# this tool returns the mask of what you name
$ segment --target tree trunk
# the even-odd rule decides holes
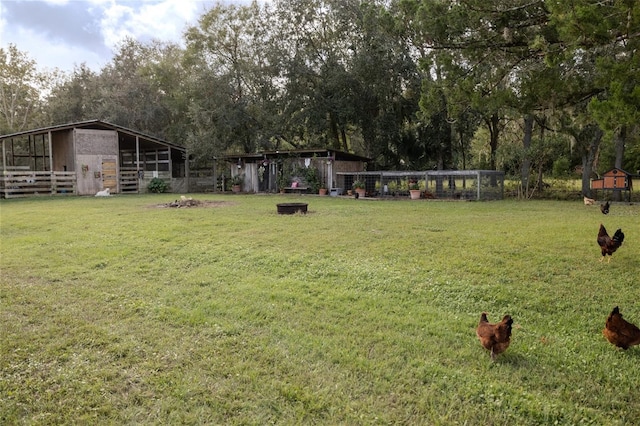
[[[536,188],[540,194],[544,189],[543,176],[543,172],[544,162],[542,157],[538,167],[538,174],[536,182]],[[540,126],[540,133],[539,137],[540,139],[540,143],[544,146],[545,117],[542,117],[542,122]]]
[[[491,170],[497,170],[496,159],[496,153],[498,145],[499,135],[499,119],[498,114],[494,113],[487,122],[490,134],[490,166]]]
[[[591,134],[591,140],[582,146],[586,146],[582,159],[583,172],[582,175],[582,195],[592,198],[592,194],[590,184],[590,178],[593,168],[592,166],[598,150],[600,142],[603,136],[603,131],[598,127],[594,127],[593,132],[584,131],[580,133],[579,137],[588,138]]]
[[[615,132],[614,137],[615,160],[614,167],[622,170],[622,165],[624,154],[627,131],[626,126],[622,126]],[[614,190],[612,196],[612,201],[622,201],[622,190]]]
[[[328,113],[329,131],[331,138],[331,146],[335,149],[339,149],[341,148],[339,132],[337,123],[332,113]]]
[[[531,146],[534,118],[532,114],[527,114],[524,118],[524,127],[523,146],[525,153],[523,161],[521,167],[521,185],[524,198],[528,198],[529,194],[529,178],[530,174],[531,162],[528,152]]]
[[[466,152],[464,140],[464,132],[462,126],[458,127],[460,142],[460,150],[462,158],[462,170],[466,170]],[[466,188],[466,177],[463,176],[463,188]]]
[[[344,126],[341,127],[342,143],[342,150],[346,152],[349,152],[349,145],[345,128]]]

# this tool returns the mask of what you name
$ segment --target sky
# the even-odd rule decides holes
[[[182,43],[182,35],[186,27],[196,25],[199,17],[217,3],[249,4],[249,0],[28,0],[0,0],[0,47],[6,47],[10,44],[15,44],[19,51],[24,52],[35,61],[39,70],[56,68],[68,72],[83,63],[96,72],[109,63],[119,42],[128,36],[144,43],[152,39]]]

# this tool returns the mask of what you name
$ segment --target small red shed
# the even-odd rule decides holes
[[[630,193],[632,189],[632,177],[630,173],[618,168],[613,168],[603,174],[601,178],[591,180],[591,190],[611,190],[628,191],[630,199]]]

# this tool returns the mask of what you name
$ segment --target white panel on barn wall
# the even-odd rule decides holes
[[[245,191],[254,192],[258,192],[259,189],[257,177],[257,163],[246,163],[244,172],[245,174],[244,189]]]
[[[76,154],[89,154],[118,155],[118,140],[116,131],[106,130],[98,130],[76,129],[75,131]]]
[[[103,162],[113,163],[117,161],[117,157],[112,155],[77,155],[77,181],[78,195],[95,195],[96,192],[105,189],[103,183]],[[111,188],[113,193],[118,191],[117,187]]]

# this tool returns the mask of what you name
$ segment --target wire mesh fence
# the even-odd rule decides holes
[[[364,186],[366,197],[409,197],[412,191],[419,191],[420,198],[435,199],[484,200],[493,200],[502,199],[504,195],[504,172],[487,170],[451,170],[449,171],[378,171],[338,173],[337,185],[344,193],[358,186]]]

